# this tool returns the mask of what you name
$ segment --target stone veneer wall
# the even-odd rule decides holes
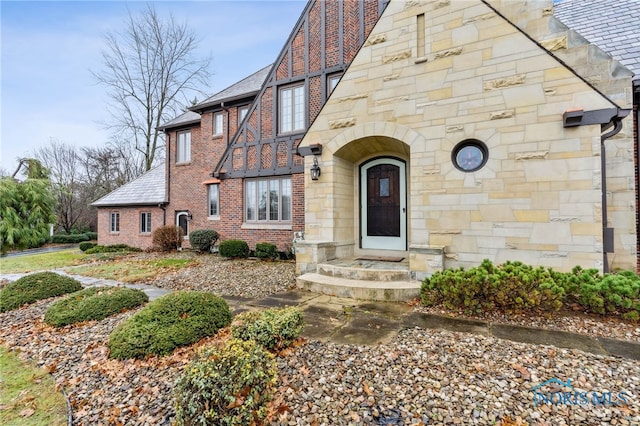
[[[602,243],[600,161],[600,125],[563,128],[562,113],[573,108],[592,110],[616,106],[482,1],[392,1],[300,145],[323,143],[321,180],[314,182],[306,177],[305,243],[300,245],[300,272],[311,269],[322,257],[314,257],[317,247],[341,247],[342,253],[358,253],[358,166],[371,157],[390,154],[408,161],[408,233],[411,268],[418,279],[444,267],[473,266],[488,258],[496,262],[516,260],[568,270],[577,265],[602,269]],[[607,142],[609,225],[616,229],[616,252],[610,256],[614,267],[635,268],[635,210],[631,138],[624,134]],[[550,18],[551,2],[490,1],[500,11],[513,17],[539,40],[556,31]],[[463,173],[453,166],[450,154],[457,143],[468,138],[480,139],[489,147],[489,160],[483,169],[473,173]],[[424,14],[424,52],[418,52],[417,15]],[[631,101],[623,96],[610,96],[624,108]],[[438,250],[444,251],[444,260],[438,265]],[[572,60],[587,59],[576,51]],[[624,84],[607,86],[618,92]]]

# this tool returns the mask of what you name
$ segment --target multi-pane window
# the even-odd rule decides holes
[[[209,200],[209,216],[219,216],[219,184],[214,184],[209,186],[209,192],[208,196]]]
[[[110,232],[114,233],[120,231],[120,216],[119,212],[111,212],[110,215]]]
[[[140,215],[140,232],[143,233],[151,233],[151,212],[142,212]]]
[[[188,131],[184,132],[179,132],[178,135],[177,140],[176,163],[185,163],[190,162],[191,150],[191,133]]]
[[[224,117],[222,112],[218,112],[213,114],[213,134],[216,135],[222,135],[223,133],[223,119]]]
[[[300,85],[296,86],[291,86],[280,89],[279,94],[279,129],[280,133],[286,133],[300,130],[304,130],[305,124],[305,98],[304,85]]]
[[[291,222],[291,216],[292,202],[291,177],[284,177],[282,178],[274,178],[254,180],[247,180],[245,184],[245,218],[247,222]]]
[[[243,121],[246,116],[248,112],[249,108],[248,106],[243,106],[238,109],[238,113],[239,117],[238,121],[239,123]]]

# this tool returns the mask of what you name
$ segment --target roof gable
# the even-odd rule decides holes
[[[247,116],[233,137],[225,153],[213,173],[221,177],[247,177],[298,173],[303,171],[303,159],[296,154],[298,145],[308,126],[318,115],[328,96],[327,75],[343,72],[349,65],[365,41],[390,0],[340,1],[309,0],[267,76],[265,82],[248,112]],[[306,126],[303,130],[285,134],[278,134],[278,90],[281,86],[300,82],[304,86]]]

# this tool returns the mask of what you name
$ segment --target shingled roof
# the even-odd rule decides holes
[[[640,1],[636,0],[560,0],[554,4],[554,16],[569,27],[610,55],[634,73],[633,80],[640,80]]]
[[[165,189],[165,167],[164,164],[155,167],[139,177],[115,190],[91,204],[98,207],[119,206],[153,205],[166,203],[167,199]]]
[[[187,111],[182,114],[169,121],[158,128],[160,130],[165,130],[169,128],[183,126],[192,124],[196,124],[200,123],[201,116],[197,113],[192,111]]]
[[[261,88],[273,64],[271,64],[252,74],[238,82],[217,93],[204,101],[190,108],[193,111],[200,111],[210,106],[216,105],[223,101],[228,101],[257,94]]]

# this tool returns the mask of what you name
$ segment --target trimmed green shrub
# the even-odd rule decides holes
[[[88,238],[90,240],[97,240],[98,236],[97,232],[93,232],[89,231],[91,232],[86,232],[85,234]]]
[[[245,241],[232,239],[223,241],[219,245],[219,254],[224,257],[231,258],[247,258],[250,252],[248,245]]]
[[[264,259],[269,259],[274,260],[278,258],[279,256],[276,245],[271,243],[266,242],[256,243],[255,255],[257,258]]]
[[[182,376],[178,379],[174,388],[176,419],[176,425],[219,425],[238,426],[262,424],[267,415],[267,404],[271,399],[277,376],[277,366],[272,356],[259,345],[252,341],[243,341],[232,339],[222,346],[207,349],[201,353],[199,357],[185,368]]]
[[[577,303],[592,312],[600,314],[619,314],[625,319],[637,321],[640,317],[640,277],[632,271],[624,271],[616,273],[602,275],[595,269],[588,269],[584,270],[577,265],[570,274],[558,274],[556,278],[563,287],[567,295],[567,301]]]
[[[481,313],[489,310],[500,309],[510,312],[516,312],[533,309],[556,310],[561,307],[564,294],[563,287],[557,284],[552,275],[551,271],[542,267],[533,268],[520,262],[507,262],[503,265],[495,266],[489,260],[485,259],[480,266],[467,270],[463,268],[438,272],[424,280],[421,287],[421,298],[423,304],[429,306],[442,303],[448,308],[454,310],[462,309],[467,313]]]
[[[10,283],[0,290],[0,312],[4,312],[16,309],[26,304],[30,304],[40,300],[62,295],[78,291],[82,289],[80,282],[70,277],[64,276],[51,272],[41,272],[24,276],[14,282]]]
[[[181,247],[182,239],[182,231],[178,226],[172,225],[167,225],[158,228],[153,231],[152,238],[153,245],[158,249],[162,251],[171,251],[176,250]]]
[[[56,234],[51,237],[51,242],[58,244],[74,244],[90,240],[89,235],[82,233],[84,234]]]
[[[79,247],[81,251],[86,252],[87,250],[97,246],[97,244],[89,241],[84,241],[79,244]]]
[[[125,244],[116,244],[110,245],[105,246],[99,245],[94,245],[94,247],[87,249],[84,253],[90,254],[103,253],[126,252],[142,252],[142,249],[136,247],[132,247]]]
[[[214,230],[197,230],[189,233],[189,240],[191,247],[199,251],[204,252],[210,251],[212,247],[217,241],[219,238],[219,234]]]
[[[45,322],[56,327],[60,327],[71,324],[91,320],[100,320],[121,312],[140,306],[148,301],[148,297],[142,290],[123,287],[91,287],[72,294],[59,301],[54,302],[47,310],[44,317]]]
[[[237,322],[232,323],[232,334],[234,338],[245,340],[253,340],[260,344],[269,350],[279,350],[288,347],[301,334],[304,329],[304,320],[302,312],[297,307],[289,307],[282,309],[273,308],[260,311],[246,312],[241,314],[236,317]]]
[[[167,295],[153,301],[126,321],[117,326],[110,335],[108,344],[111,358],[123,359],[132,358],[143,358],[148,355],[155,355],[162,356],[170,354],[175,348],[192,344],[205,337],[215,334],[219,329],[228,325],[231,321],[231,313],[228,305],[224,299],[211,293],[191,291],[179,291]]]

